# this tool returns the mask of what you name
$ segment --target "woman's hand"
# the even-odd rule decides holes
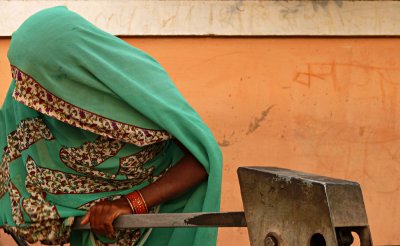
[[[115,233],[113,225],[113,221],[119,216],[125,214],[132,214],[133,212],[127,200],[123,197],[113,201],[106,200],[102,201],[91,207],[82,220],[81,224],[86,224],[90,222],[90,226],[92,231],[99,235],[104,235],[110,238],[115,238]]]
[[[181,160],[164,174],[161,178],[145,187],[140,190],[144,200],[148,208],[152,207],[165,202],[171,199],[179,196],[208,178],[208,174],[202,165],[179,141],[174,142],[181,148],[185,155]],[[114,237],[113,221],[120,215],[127,214],[131,214],[132,210],[127,200],[123,197],[114,201],[103,201],[93,206],[90,210],[84,217],[81,223],[86,224],[90,221],[91,230],[100,235],[104,235],[110,238]]]

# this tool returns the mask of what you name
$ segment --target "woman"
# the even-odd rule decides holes
[[[150,56],[119,39],[97,28],[81,17],[63,7],[56,7],[39,12],[31,17],[13,34],[8,54],[12,72],[13,80],[0,113],[0,148],[4,149],[0,170],[0,225],[30,242],[40,241],[47,244],[59,244],[71,241],[71,245],[100,245],[108,243],[123,245],[216,245],[216,230],[207,228],[195,229],[176,229],[172,228],[147,230],[139,229],[116,231],[112,228],[112,221],[121,214],[154,212],[169,213],[204,211],[215,211],[219,210],[222,159],[218,146],[210,131],[177,90],[163,68]],[[92,231],[70,231],[74,216],[85,216],[82,223],[91,223]]]

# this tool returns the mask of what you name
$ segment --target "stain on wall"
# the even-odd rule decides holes
[[[400,244],[400,235],[398,231],[400,220],[400,123],[400,38],[189,38],[125,38],[126,41],[150,53],[164,66],[183,94],[211,128],[222,148],[224,160],[222,211],[242,210],[240,194],[236,171],[239,166],[254,165],[276,166],[356,181],[361,184],[374,242],[378,245]],[[225,228],[220,230],[218,245],[249,245],[246,228]],[[9,39],[0,39],[0,101],[3,100],[10,78],[8,65],[5,59]],[[320,12],[323,6],[318,6]]]
[[[254,118],[250,123],[247,130],[246,135],[252,134],[254,132],[260,127],[261,127],[262,121],[263,123],[266,119],[271,109],[272,109],[274,105],[271,105],[266,109],[261,112],[259,117],[254,117]]]

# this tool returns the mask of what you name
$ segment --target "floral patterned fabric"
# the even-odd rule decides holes
[[[77,147],[62,146],[59,151],[60,163],[76,171],[78,174],[68,173],[55,169],[46,168],[38,165],[29,154],[24,162],[26,172],[24,192],[28,194],[23,196],[11,180],[7,182],[10,175],[9,170],[10,162],[22,157],[22,152],[41,140],[50,141],[56,140],[43,120],[38,117],[21,121],[16,130],[9,134],[1,163],[2,177],[5,181],[0,183],[0,188],[3,196],[7,193],[11,201],[11,210],[14,226],[5,226],[10,230],[31,243],[39,241],[49,244],[58,244],[67,242],[71,230],[70,226],[63,225],[63,219],[58,212],[56,204],[45,199],[48,194],[63,195],[76,195],[112,192],[130,189],[146,181],[150,181],[156,177],[153,173],[155,168],[151,166],[147,168],[143,165],[155,158],[165,147],[164,142],[144,147],[137,152],[117,159],[115,162],[119,164],[114,174],[102,171],[95,170],[95,168],[110,159],[115,158],[118,152],[127,144],[117,140],[100,136],[92,142],[88,141]],[[140,230],[124,230],[119,232],[117,242],[121,245],[128,245],[127,242],[137,242],[140,238]],[[96,203],[109,197],[103,197],[78,206],[80,210],[87,210]],[[117,177],[122,175],[126,178],[118,181]],[[114,195],[112,199],[118,199],[120,195]],[[103,246],[100,240],[95,243]]]
[[[27,119],[29,120],[24,120],[19,124],[18,128],[7,136],[7,145],[4,149],[0,166],[0,197],[2,197],[6,191],[6,182],[9,177],[9,172],[8,167],[9,163],[18,158],[21,157],[21,152],[36,142],[41,139],[46,139],[50,140],[54,137],[43,123],[41,119]]]

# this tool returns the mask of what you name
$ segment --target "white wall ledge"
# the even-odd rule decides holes
[[[42,9],[54,6],[63,5],[80,14],[99,27],[116,35],[153,36],[191,36],[195,35],[236,36],[396,36],[400,35],[400,1],[344,1],[340,0],[322,1],[280,1],[258,0],[208,0],[204,1],[188,0],[118,0],[114,1],[86,0],[63,1],[47,0],[26,1],[16,0],[0,0],[0,36],[10,36],[24,20],[34,13]]]

